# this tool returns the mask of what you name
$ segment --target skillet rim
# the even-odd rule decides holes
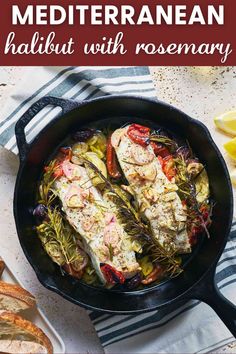
[[[20,166],[18,171],[15,185],[13,206],[14,216],[18,237],[20,243],[23,251],[28,261],[34,270],[39,281],[44,287],[58,294],[64,298],[76,304],[92,310],[101,311],[105,313],[122,314],[132,314],[149,312],[157,309],[166,307],[184,298],[188,299],[194,296],[189,296],[196,286],[201,283],[210,274],[215,273],[215,268],[220,257],[225,247],[231,227],[233,215],[233,198],[232,187],[228,170],[224,159],[212,137],[207,127],[200,121],[190,116],[176,107],[158,99],[145,97],[136,95],[108,95],[89,100],[85,100],[81,102],[49,96],[45,96],[41,98],[55,101],[60,100],[64,101],[67,105],[71,104],[71,108],[64,113],[63,112],[50,121],[35,137],[28,145],[27,143],[28,148],[23,160],[20,160]],[[25,248],[22,238],[20,236],[21,233],[19,223],[17,206],[19,185],[24,168],[27,161],[28,155],[32,147],[50,126],[54,124],[65,116],[73,111],[97,101],[118,100],[120,99],[137,100],[147,102],[154,104],[159,104],[180,114],[182,118],[199,127],[205,134],[216,154],[219,160],[226,179],[227,187],[230,195],[228,220],[224,238],[222,238],[221,245],[217,254],[213,262],[196,282],[185,291],[179,295],[167,301],[160,305],[153,306],[146,309],[139,309],[128,311],[118,311],[103,309],[83,303],[66,294],[57,287],[51,284],[47,280],[43,279],[41,273],[37,267],[33,262],[32,258]],[[136,291],[137,294],[142,295],[142,293],[155,289],[155,285],[154,287],[139,291]],[[134,292],[126,291],[121,292],[127,294]],[[20,118],[17,123],[20,121]]]

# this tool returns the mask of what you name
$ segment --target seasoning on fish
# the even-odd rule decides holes
[[[140,142],[134,142],[134,138],[130,138],[130,127],[123,128],[123,135],[119,129],[120,137],[119,144],[114,146],[118,159],[119,163],[128,182],[135,194],[135,198],[138,202],[139,208],[143,215],[150,223],[153,234],[164,247],[171,244],[178,253],[187,253],[191,252],[191,248],[188,237],[186,225],[187,218],[186,211],[177,192],[178,188],[174,181],[174,173],[170,166],[166,168],[168,173],[166,177],[159,159],[157,158],[151,145],[140,144]],[[170,164],[170,157],[167,162]]]
[[[71,225],[82,237],[84,248],[91,258],[94,267],[100,279],[104,284],[108,282],[110,278],[104,275],[103,269],[100,264],[106,264],[120,273],[122,277],[116,277],[117,280],[130,277],[136,274],[139,269],[139,265],[136,260],[134,251],[127,249],[124,245],[128,237],[109,204],[103,198],[100,192],[94,187],[85,167],[79,166],[66,160],[61,164],[65,175],[55,180],[55,188],[62,203],[62,207],[68,221]]]
[[[164,277],[176,277],[183,271],[181,254],[191,252],[202,233],[210,237],[209,229],[213,205],[210,195],[209,181],[205,167],[194,154],[188,143],[172,137],[172,133],[161,129],[157,130],[135,123],[111,131],[110,122],[102,131],[93,126],[84,128],[67,138],[65,147],[60,147],[53,158],[45,168],[40,184],[37,202],[33,212],[37,232],[44,249],[53,262],[64,272],[92,286],[119,287],[119,291],[125,289],[129,291],[162,281]]]

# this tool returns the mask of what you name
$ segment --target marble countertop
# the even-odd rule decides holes
[[[37,298],[40,306],[48,318],[64,340],[68,353],[103,353],[102,349],[93,327],[90,322],[85,310],[66,301],[57,295],[46,290],[38,281],[32,269],[26,260],[17,238],[14,221],[12,208],[14,184],[18,168],[18,158],[11,153],[0,148],[0,201],[2,208],[0,215],[1,235],[0,241],[1,255],[11,267],[12,270],[23,283]],[[223,150],[222,146],[229,138],[215,129],[213,122],[213,117],[228,110],[236,108],[236,67],[206,67],[202,68],[196,67],[152,67],[151,71],[159,99],[172,104],[183,110],[191,116],[201,120],[210,130],[215,141],[222,152],[230,169],[235,167],[233,162],[229,160]],[[23,67],[1,67],[0,72],[0,105],[5,104],[15,85],[21,82]],[[236,345],[233,344],[220,349],[216,353],[236,353]]]

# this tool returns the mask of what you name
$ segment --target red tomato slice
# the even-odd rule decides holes
[[[156,156],[162,156],[160,157],[164,158],[170,155],[170,153],[168,149],[162,144],[153,142],[151,142],[150,145],[151,145]]]

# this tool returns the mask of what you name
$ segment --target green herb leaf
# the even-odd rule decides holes
[[[139,217],[138,213],[134,209],[131,205],[128,199],[124,198],[119,192],[117,186],[112,185],[108,179],[104,177],[97,167],[89,161],[85,159],[85,164],[86,164],[98,174],[98,176],[104,180],[106,190],[106,194],[111,198],[112,202],[116,205],[118,217],[123,225],[125,230],[130,237],[134,240],[138,240],[142,246],[144,248],[150,253],[153,260],[161,264],[165,269],[166,274],[172,277],[179,275],[182,271],[179,261],[175,259],[176,254],[170,244],[168,246],[164,247],[160,245],[153,235],[149,225],[144,224]]]
[[[53,173],[56,167],[56,160],[53,160],[49,165],[46,170],[43,177],[40,187],[40,202],[44,204],[47,208],[47,217],[42,224],[37,227],[38,234],[46,251],[53,260],[59,265],[70,264],[76,261],[83,261],[82,257],[78,251],[77,246],[77,241],[75,233],[71,226],[67,222],[61,212],[58,206],[53,208],[52,204],[55,199],[57,195],[54,190],[53,187],[55,180]]]
[[[108,246],[109,253],[109,257],[110,261],[113,261],[114,254],[114,250],[112,245],[110,243]]]

